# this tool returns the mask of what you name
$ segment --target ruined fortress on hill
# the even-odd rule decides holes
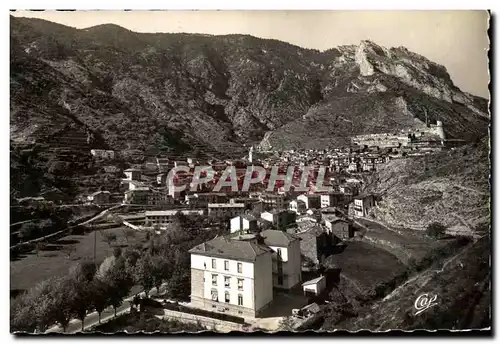
[[[439,145],[443,146],[452,141],[454,142],[458,140],[447,140],[445,135],[443,123],[440,121],[436,121],[436,124],[427,124],[419,128],[406,130],[403,130],[397,133],[386,133],[370,134],[353,136],[351,139],[352,143],[356,145],[362,146],[386,148],[411,147],[422,147],[435,146]]]

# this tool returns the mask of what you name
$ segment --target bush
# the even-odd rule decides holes
[[[430,224],[429,224],[426,230],[426,235],[433,238],[438,238],[444,235],[446,231],[446,227],[443,225],[437,222],[435,222]]]

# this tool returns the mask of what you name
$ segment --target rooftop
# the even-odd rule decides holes
[[[371,194],[361,194],[356,196],[355,195],[354,199],[358,199],[359,200],[363,199],[374,196]]]
[[[146,211],[145,214],[147,216],[172,216],[178,213],[179,212],[182,214],[186,215],[197,214],[201,215],[203,214],[203,210],[194,210],[196,209],[188,210],[181,210],[173,209],[175,210],[171,210],[151,211]]]
[[[198,254],[206,256],[224,258],[254,262],[258,256],[272,251],[271,249],[255,242],[239,240],[232,240],[225,237],[217,237],[209,241],[194,247],[188,251],[192,254]]]
[[[307,281],[302,284],[302,286],[317,284],[318,283],[324,279],[326,278],[323,276],[319,276],[321,277],[318,277],[314,279]]]
[[[209,203],[208,206],[208,208],[243,208],[246,206],[242,203]]]
[[[273,246],[288,247],[288,245],[292,242],[296,240],[299,240],[299,238],[291,234],[282,231],[276,230],[265,230],[260,233],[260,234],[264,239],[264,243],[269,246]]]

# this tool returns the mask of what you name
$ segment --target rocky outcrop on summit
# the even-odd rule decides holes
[[[322,83],[323,99],[312,106],[304,116],[266,135],[265,140],[260,144],[263,149],[291,147],[319,147],[325,143],[338,144],[353,135],[412,129],[425,123],[426,114],[431,122],[442,121],[448,137],[472,140],[487,135],[489,122],[489,114],[485,103],[480,104],[475,97],[459,90],[453,83],[445,68],[403,47],[389,49],[381,47],[370,41],[362,41],[359,46],[346,46],[337,48],[338,55],[328,64]]]

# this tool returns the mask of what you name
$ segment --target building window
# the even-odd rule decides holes
[[[224,267],[225,271],[229,271],[229,261],[225,260],[227,261],[224,261]]]
[[[230,296],[229,292],[225,292],[225,302],[228,303],[230,302]]]
[[[230,288],[230,277],[224,276],[224,284],[226,288]]]
[[[239,291],[243,291],[243,281],[245,280],[241,279],[238,279],[238,289]]]
[[[237,263],[237,271],[238,273],[242,273],[242,263]]]
[[[216,269],[216,259],[212,259],[212,269]]]
[[[278,285],[283,285],[283,275],[279,274],[278,277]]]
[[[243,298],[242,294],[238,294],[238,305],[241,306],[243,305]]]
[[[279,249],[278,247],[277,252],[278,257],[282,257],[282,252],[280,247]]]
[[[211,292],[212,299],[213,301],[217,301],[218,303],[218,293],[216,289],[212,289]]]
[[[213,286],[217,286],[217,279],[218,275],[214,274],[212,274],[212,284]]]

